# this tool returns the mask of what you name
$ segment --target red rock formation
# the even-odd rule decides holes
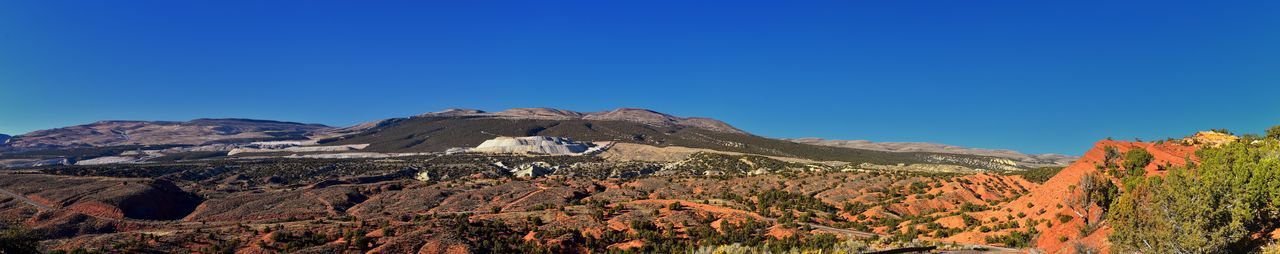
[[[1157,165],[1185,165],[1188,158],[1194,161],[1198,160],[1194,154],[1196,147],[1170,143],[1157,144],[1153,143],[1104,140],[1099,142],[1080,159],[1026,195],[1007,204],[1000,209],[1010,208],[1014,213],[1022,212],[1035,219],[1046,219],[1054,223],[1052,227],[1042,224],[1036,228],[1042,233],[1034,242],[1035,247],[1050,253],[1069,253],[1075,250],[1073,246],[1076,242],[1105,251],[1111,247],[1106,241],[1106,235],[1110,233],[1110,228],[1104,223],[1095,231],[1085,237],[1080,237],[1080,230],[1085,227],[1084,220],[1077,218],[1064,223],[1056,219],[1058,213],[1075,217],[1075,213],[1069,207],[1068,198],[1080,191],[1073,192],[1071,186],[1078,184],[1081,177],[1097,170],[1097,165],[1104,161],[1106,147],[1114,147],[1122,154],[1132,149],[1144,148],[1154,156],[1153,162],[1146,166],[1147,175],[1158,175],[1166,172],[1158,170]],[[1100,210],[1095,207],[1088,216],[1095,221],[1102,215]],[[1119,179],[1111,179],[1115,183],[1119,186]],[[1068,241],[1061,241],[1064,236]],[[1038,213],[1042,209],[1047,212]]]

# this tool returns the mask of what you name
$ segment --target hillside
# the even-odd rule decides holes
[[[122,146],[155,145],[194,145],[223,142],[227,143],[272,140],[291,140],[306,139],[308,133],[331,128],[324,125],[249,119],[197,119],[185,122],[157,121],[101,121],[89,124],[36,131],[12,137],[9,141],[0,146],[0,152],[14,152]]]
[[[490,113],[481,110],[467,109],[449,109],[442,111],[418,115],[418,117],[448,117],[471,116],[485,116],[518,119],[571,120],[616,121],[625,121],[660,127],[671,127],[675,126],[699,128],[712,131],[734,133],[747,133],[724,122],[710,118],[694,117],[679,117],[647,109],[633,108],[621,108],[600,112],[579,112],[570,110],[550,108],[513,108],[502,111]]]
[[[1017,162],[1040,167],[1059,166],[1067,166],[1080,157],[1057,154],[1027,154],[1011,150],[974,148],[923,142],[875,142],[864,140],[833,140],[817,138],[798,138],[785,140],[799,143],[872,150],[894,152],[921,152],[955,154],[985,156],[1009,159]]]
[[[1080,233],[1086,228],[1086,222],[1095,223],[1103,216],[1103,211],[1096,205],[1079,206],[1071,204],[1081,196],[1080,189],[1083,176],[1094,173],[1107,156],[1107,148],[1113,148],[1121,155],[1133,149],[1143,149],[1151,153],[1155,158],[1142,168],[1149,175],[1163,174],[1162,165],[1186,165],[1185,158],[1191,158],[1194,162],[1196,148],[1170,142],[1161,144],[1105,140],[1098,142],[1076,162],[1066,168],[1043,184],[1029,192],[1029,194],[1009,203],[1008,207],[1014,213],[1021,212],[1029,214],[1036,214],[1032,218],[1054,221],[1052,226],[1042,225],[1038,230],[1043,233],[1033,241],[1038,248],[1054,253],[1069,253],[1075,250],[1075,244],[1079,243],[1090,248],[1105,250],[1110,249],[1104,238],[1111,229],[1105,223],[1097,226],[1090,225],[1092,233],[1081,237]],[[1062,223],[1058,218],[1059,214],[1077,218]],[[1042,214],[1039,209],[1048,209]],[[1119,179],[1109,179],[1117,183]],[[1068,241],[1061,241],[1064,236]]]
[[[908,235],[891,233],[897,225],[916,223],[922,214],[954,210],[975,204],[996,204],[1020,195],[1035,184],[1014,177],[994,174],[954,175],[872,172],[813,172],[703,177],[682,174],[631,178],[554,176],[531,178],[507,177],[496,167],[534,163],[575,170],[605,162],[582,156],[535,157],[457,154],[438,157],[400,160],[270,160],[235,162],[224,161],[162,165],[113,165],[53,168],[34,174],[0,174],[0,218],[13,219],[43,238],[43,249],[71,251],[85,249],[117,253],[202,251],[335,253],[342,252],[438,253],[443,249],[480,253],[530,253],[550,249],[552,253],[603,253],[631,249],[644,253],[685,253],[694,249],[736,245],[778,252],[791,249],[840,249],[853,252],[893,249],[917,242]],[[726,156],[700,154],[676,169],[698,171],[731,169],[744,172],[762,168],[784,169],[800,166],[757,156]],[[970,250],[971,245],[935,242],[946,250]],[[167,211],[153,207],[161,204],[182,204]],[[431,179],[407,177],[420,170]],[[161,214],[130,213],[148,208]],[[128,200],[158,200],[162,202],[136,203]],[[625,164],[605,164],[608,170]],[[172,189],[170,180],[184,191]]]
[[[467,114],[441,116],[433,113],[416,117],[382,122],[374,127],[349,135],[321,140],[320,145],[371,144],[365,151],[376,152],[440,152],[457,147],[474,147],[486,140],[501,136],[545,136],[564,137],[580,141],[608,141],[641,144],[663,147],[674,146],[763,155],[800,158],[821,161],[836,161],[879,164],[918,163],[947,164],[978,168],[1019,170],[1026,167],[1005,164],[991,157],[932,153],[898,152],[889,152],[803,144],[735,132],[725,132],[698,127],[674,124],[656,125],[634,121],[570,119],[555,117],[527,118],[513,118],[508,116]]]

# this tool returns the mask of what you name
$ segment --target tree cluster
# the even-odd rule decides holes
[[[1144,253],[1240,253],[1255,250],[1264,243],[1253,234],[1280,227],[1280,152],[1280,141],[1272,137],[1261,141],[1236,142],[1217,147],[1205,148],[1197,152],[1201,163],[1171,168],[1166,176],[1126,178],[1125,191],[1116,200],[1110,213],[1110,222],[1114,231],[1108,238],[1121,251],[1132,251]],[[1280,127],[1272,127],[1267,136],[1279,135]]]

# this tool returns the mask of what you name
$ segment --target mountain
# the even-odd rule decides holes
[[[715,119],[694,117],[688,118],[677,117],[645,109],[627,108],[620,108],[611,111],[586,114],[582,119],[587,120],[618,121],[626,121],[637,122],[659,126],[682,126],[695,127],[720,132],[744,134],[746,133],[725,123]]]
[[[416,117],[448,117],[471,116],[481,116],[517,119],[570,120],[619,121],[639,123],[661,127],[670,127],[674,126],[693,127],[720,132],[735,133],[747,133],[721,121],[709,118],[695,117],[679,117],[646,109],[632,108],[622,108],[601,112],[580,112],[568,110],[551,108],[513,108],[502,111],[491,113],[480,110],[470,109],[448,109],[443,111],[421,114]]]
[[[582,119],[586,114],[579,112],[561,109],[545,108],[514,108],[494,113],[494,115],[504,116],[518,118],[529,118],[552,119],[565,120],[578,119]]]
[[[902,170],[953,171],[959,166],[961,171],[981,170],[1014,171],[1055,165],[1044,159],[1012,159],[991,155],[908,150],[874,149],[810,144],[808,140],[789,141],[753,135],[721,121],[709,118],[675,116],[646,109],[622,108],[599,112],[586,112],[549,108],[515,108],[496,112],[471,109],[450,109],[401,118],[384,119],[336,129],[322,125],[247,119],[198,119],[186,122],[150,121],[109,121],[33,132],[12,138],[7,144],[0,145],[0,157],[25,160],[8,162],[14,165],[27,165],[49,159],[68,158],[73,163],[98,163],[102,161],[137,163],[167,158],[186,159],[203,159],[233,155],[232,150],[257,151],[254,156],[286,156],[302,151],[309,153],[327,153],[358,152],[373,156],[445,152],[455,148],[471,148],[496,137],[550,136],[588,142],[609,142],[637,144],[653,147],[683,147],[716,151],[845,163],[874,168],[894,168]],[[290,141],[252,144],[258,141]]]
[[[409,117],[383,119],[347,127],[322,130],[313,133],[312,137],[324,143],[354,135],[370,130],[398,124],[404,121],[416,119],[471,118],[492,118],[518,120],[538,120],[561,121],[593,119],[607,121],[623,121],[653,125],[659,127],[672,127],[677,126],[702,128],[708,130],[738,133],[746,133],[721,121],[705,118],[683,118],[655,112],[650,110],[621,108],[613,111],[586,113],[562,109],[546,108],[514,108],[492,113],[476,109],[467,109],[451,108],[440,111],[424,113]]]
[[[564,137],[579,141],[632,143],[660,147],[686,147],[720,151],[815,160],[886,165],[906,164],[957,165],[972,168],[1013,171],[1044,166],[1043,164],[1029,164],[991,156],[908,151],[904,152],[815,145],[762,137],[750,134],[721,121],[708,118],[680,117],[645,109],[623,108],[608,111],[587,113],[551,108],[516,108],[493,113],[471,109],[451,109],[404,118],[386,119],[330,131],[316,143],[327,146],[368,144],[364,152],[403,153],[442,152],[451,148],[474,147],[489,139],[502,136],[545,136]]]
[[[309,133],[332,128],[324,125],[249,119],[197,119],[185,122],[165,121],[101,121],[89,124],[37,131],[13,137],[6,143],[0,146],[0,151],[8,152],[23,151],[122,146],[171,145],[199,145],[208,143],[306,139]]]
[[[0,144],[2,144],[6,143],[11,136],[4,134],[0,134]]]
[[[787,140],[799,143],[829,146],[895,152],[920,152],[969,155],[986,156],[1009,159],[1021,163],[1044,166],[1067,166],[1080,157],[1056,154],[1027,154],[1011,150],[995,149],[972,148],[941,144],[921,142],[875,142],[864,140],[830,140],[818,138],[799,138]]]

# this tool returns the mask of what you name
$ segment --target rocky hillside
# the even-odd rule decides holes
[[[1068,166],[1079,157],[1075,156],[1055,154],[1027,154],[1011,150],[996,149],[971,148],[942,144],[919,142],[875,142],[864,140],[832,140],[817,138],[786,139],[798,143],[862,149],[893,152],[920,152],[969,155],[985,156],[1008,159],[1020,163],[1036,166]]]
[[[74,178],[34,174],[5,175],[0,181],[0,199],[10,202],[15,202],[25,209],[33,209],[44,214],[27,223],[39,225],[50,224],[79,224],[85,222],[86,217],[75,218],[74,214],[81,214],[98,219],[113,220],[130,219],[153,220],[170,220],[182,218],[188,214],[202,201],[199,196],[186,192],[169,181],[137,178]],[[57,232],[61,234],[75,234],[78,229],[64,229],[74,232]]]
[[[331,128],[324,125],[249,119],[198,119],[185,122],[159,121],[101,121],[89,124],[37,131],[13,137],[0,147],[0,152],[8,152],[120,146],[141,145],[198,145],[207,143],[306,139],[309,133]]]
[[[603,162],[588,156],[499,156],[462,153],[431,158],[354,161],[283,160],[194,162],[168,165],[128,165],[51,168],[40,173],[0,173],[0,218],[17,218],[44,238],[44,248],[69,251],[81,248],[108,253],[165,253],[196,249],[246,253],[292,252],[305,253],[346,253],[358,251],[398,253],[441,253],[440,249],[500,253],[534,253],[551,245],[591,254],[631,250],[641,253],[687,253],[682,249],[737,244],[758,248],[766,246],[831,249],[843,245],[850,254],[897,248],[902,243],[919,241],[896,231],[907,230],[950,233],[959,229],[937,227],[927,215],[1002,203],[1023,193],[1035,185],[1014,176],[989,174],[945,175],[880,172],[811,172],[792,169],[788,174],[730,175],[716,177],[660,176],[629,178],[577,177],[513,177],[490,169],[504,165],[544,164],[572,171]],[[757,156],[700,154],[680,165],[682,169],[704,172],[713,168],[741,172],[804,166]],[[404,170],[430,169],[429,179],[409,179]],[[936,241],[944,250],[965,250],[973,247]],[[605,164],[608,170],[629,164]]]
[[[1037,225],[1036,230],[1041,233],[1032,240],[1032,245],[1049,253],[1070,253],[1089,250],[1110,250],[1110,244],[1105,240],[1111,230],[1109,224],[1099,222],[1106,214],[1097,204],[1082,204],[1081,200],[1088,200],[1082,190],[1088,184],[1087,177],[1099,177],[1104,181],[1121,182],[1103,173],[1097,173],[1099,166],[1109,157],[1108,152],[1121,155],[1135,149],[1141,149],[1149,152],[1152,156],[1148,163],[1140,166],[1147,175],[1157,175],[1166,173],[1165,169],[1170,166],[1186,165],[1186,159],[1197,160],[1195,153],[1196,147],[1171,142],[1157,143],[1132,142],[1104,140],[1098,142],[1077,161],[1066,168],[1043,184],[1033,189],[1027,194],[1000,207],[1005,213],[988,214],[988,217],[1006,216],[1010,214],[1025,214],[1033,220],[1052,222]],[[992,233],[986,236],[998,235]]]

